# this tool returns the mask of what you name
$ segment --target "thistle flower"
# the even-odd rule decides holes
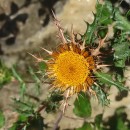
[[[54,14],[55,21],[54,21],[59,31],[59,36],[61,40],[61,44],[57,47],[55,51],[50,51],[43,48],[42,49],[48,53],[51,57],[50,59],[45,61],[45,60],[37,58],[38,61],[44,61],[47,65],[48,67],[46,73],[48,76],[48,77],[52,79],[52,83],[54,88],[59,89],[64,92],[64,91],[69,90],[70,92],[68,93],[72,94],[77,93],[81,91],[85,91],[83,92],[90,91],[91,93],[91,86],[94,84],[95,80],[94,75],[93,77],[93,72],[97,69],[103,65],[97,65],[96,60],[97,62],[97,56],[100,52],[99,50],[103,43],[106,37],[102,40],[100,41],[99,46],[95,49],[91,49],[88,45],[88,47],[85,46],[85,42],[81,43],[75,41],[75,37],[73,31],[73,27],[71,30],[71,40],[67,40],[64,36],[62,26],[61,28],[60,23],[56,18]]]

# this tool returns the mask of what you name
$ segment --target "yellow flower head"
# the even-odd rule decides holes
[[[54,80],[53,82],[53,86],[56,88],[60,88],[63,91],[70,89],[72,93],[76,93],[82,91],[87,91],[87,89],[89,89],[94,82],[94,80],[92,77],[92,72],[95,68],[95,62],[94,57],[89,54],[90,52],[85,50],[85,47],[84,49],[80,49],[80,44],[71,42],[71,43],[60,44],[60,45],[57,50],[51,53],[52,59],[47,61],[48,68],[47,73],[48,71],[48,76]]]

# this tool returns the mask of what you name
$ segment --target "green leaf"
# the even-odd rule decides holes
[[[129,130],[129,129],[125,124],[121,117],[119,118],[118,116],[117,123],[117,130]]]
[[[32,103],[28,102],[27,103],[22,101],[18,99],[14,99],[16,98],[12,99],[14,100],[16,110],[20,113],[25,115],[28,116],[32,116],[34,113],[34,105]]]
[[[48,98],[44,103],[46,107],[45,110],[47,113],[52,112],[57,112],[55,111],[59,108],[60,104],[60,100],[61,102],[63,100],[63,96],[61,92],[59,91],[52,91],[48,97]]]
[[[108,31],[108,28],[100,28],[102,29],[98,29],[98,36],[99,34],[101,38],[104,38],[106,35]]]
[[[116,10],[115,13],[115,27],[122,30],[127,33],[130,34],[130,24],[126,17],[124,17],[120,14],[119,10]]]
[[[95,35],[98,30],[98,29],[102,29],[99,27],[103,26],[103,28],[107,29],[107,25],[112,23],[113,22],[112,17],[113,19],[113,9],[111,3],[108,1],[107,0],[103,6],[103,4],[99,4],[97,1],[96,10],[97,11],[95,15],[94,13],[94,17],[95,17],[93,22],[92,24],[88,24],[86,21],[87,25],[87,29],[86,32],[83,37],[86,39],[86,44],[90,44],[94,43],[94,40],[98,37]]]
[[[19,115],[18,120],[22,122],[23,122],[27,121],[28,117],[26,114],[23,113]]]
[[[92,86],[92,90],[96,92],[96,95],[98,99],[99,104],[101,104],[103,106],[108,106],[110,103],[110,101],[107,97],[107,95],[100,86],[94,85]]]
[[[24,96],[26,89],[26,84],[24,82],[20,84],[21,92],[21,96],[23,100]]]
[[[12,68],[12,72],[15,78],[19,81],[20,85],[20,91],[21,89],[20,93],[22,100],[24,97],[24,96],[26,89],[26,84],[20,75],[20,73],[19,75],[14,67]]]
[[[100,114],[95,117],[95,121],[96,127],[100,130],[101,129],[102,119],[103,115],[101,114]]]
[[[28,118],[28,116],[22,113],[22,114],[19,115],[17,122],[16,122],[8,129],[11,130],[17,130],[23,123],[27,122]],[[24,130],[25,129],[26,130],[26,125],[25,126],[22,130]]]
[[[95,39],[94,34],[93,36],[95,29],[96,31],[96,20],[93,20],[95,21],[91,24],[89,25],[87,22],[87,30],[85,34],[84,35],[85,41],[86,39],[86,44],[91,44],[94,40]]]
[[[0,128],[2,128],[4,126],[5,122],[5,118],[2,111],[0,111]]]
[[[127,10],[126,17],[130,16],[130,9],[128,12]]]
[[[43,73],[47,67],[47,65],[43,62],[39,62],[39,68]]]
[[[86,118],[90,116],[91,116],[91,114],[92,110],[90,109],[92,109],[91,106],[89,97],[84,93],[82,92],[81,91],[78,95],[78,99],[77,97],[74,103],[74,107],[73,111],[75,114],[76,115],[80,117],[82,117]]]
[[[16,130],[16,129],[18,125],[17,123],[14,123],[13,126],[10,127],[9,130]]]
[[[38,114],[36,117],[35,117],[30,121],[28,127],[27,125],[27,130],[44,130],[44,127],[48,127],[47,126],[44,122],[44,121],[43,117]]]
[[[12,72],[15,78],[21,83],[23,83],[24,82],[21,77],[17,72],[15,68],[13,66],[12,68]]]
[[[90,123],[86,122],[85,122],[81,128],[77,128],[76,130],[93,130],[93,129]]]
[[[11,81],[12,75],[11,70],[10,72],[10,68],[9,70],[3,63],[2,64],[0,60],[0,88],[5,84]]]
[[[103,83],[110,85],[114,85],[115,86],[120,90],[129,90],[125,87],[123,87],[125,86],[121,83],[113,80],[111,75],[105,73],[99,72],[95,72],[95,74],[99,81],[101,81]]]
[[[119,59],[114,61],[115,66],[118,67],[124,68],[125,66],[126,58],[122,59]]]
[[[118,108],[117,108],[115,113],[116,115],[117,123],[117,127],[116,125],[117,129],[118,130],[129,130],[129,124],[126,124],[129,122],[126,117],[125,119],[123,115],[125,114],[124,110],[125,112],[125,107],[123,106]]]
[[[118,67],[125,67],[125,61],[126,61],[128,56],[130,56],[130,52],[129,45],[127,42],[121,42],[120,44],[118,43],[113,45],[113,49],[115,50],[114,55],[115,66]]]
[[[112,4],[108,1],[106,1],[105,4],[97,4],[96,7],[97,13],[97,17],[99,24],[107,25],[112,23],[113,19],[112,21],[113,15],[113,9]]]
[[[36,90],[38,96],[40,93],[40,84],[41,82],[37,75],[35,74],[34,70],[30,67],[29,66],[29,71],[31,75],[35,82]]]
[[[29,66],[29,71],[33,79],[38,83],[40,83],[40,81],[36,74],[34,72],[32,68],[30,67]]]

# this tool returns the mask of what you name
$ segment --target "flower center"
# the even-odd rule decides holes
[[[83,56],[76,53],[72,51],[67,51],[65,52],[64,52],[60,54],[55,62],[54,67],[54,71],[56,75],[57,80],[58,80],[62,83],[66,85],[72,86],[76,86],[84,83],[89,73],[89,64]]]

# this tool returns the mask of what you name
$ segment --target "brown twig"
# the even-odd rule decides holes
[[[69,119],[76,120],[84,120],[84,118],[76,118],[65,115],[64,116],[64,117]]]
[[[66,108],[68,105],[68,103],[67,103],[70,93],[70,89],[68,89],[65,99],[65,101],[63,105],[63,115],[65,112]]]
[[[52,130],[56,130],[58,128],[58,124],[59,124],[63,116],[63,112],[61,111],[59,116]]]
[[[57,18],[54,12],[53,11],[52,9],[52,14],[54,19],[54,23],[58,29],[59,31],[59,36],[63,43],[66,44],[67,42],[64,36],[63,29],[60,24],[60,22]]]
[[[54,126],[53,130],[56,130],[58,128],[58,124],[59,124],[65,112],[67,106],[68,106],[67,102],[70,94],[70,90],[69,88],[66,94],[65,100],[63,105],[63,109],[60,113],[60,115],[57,120]]]

